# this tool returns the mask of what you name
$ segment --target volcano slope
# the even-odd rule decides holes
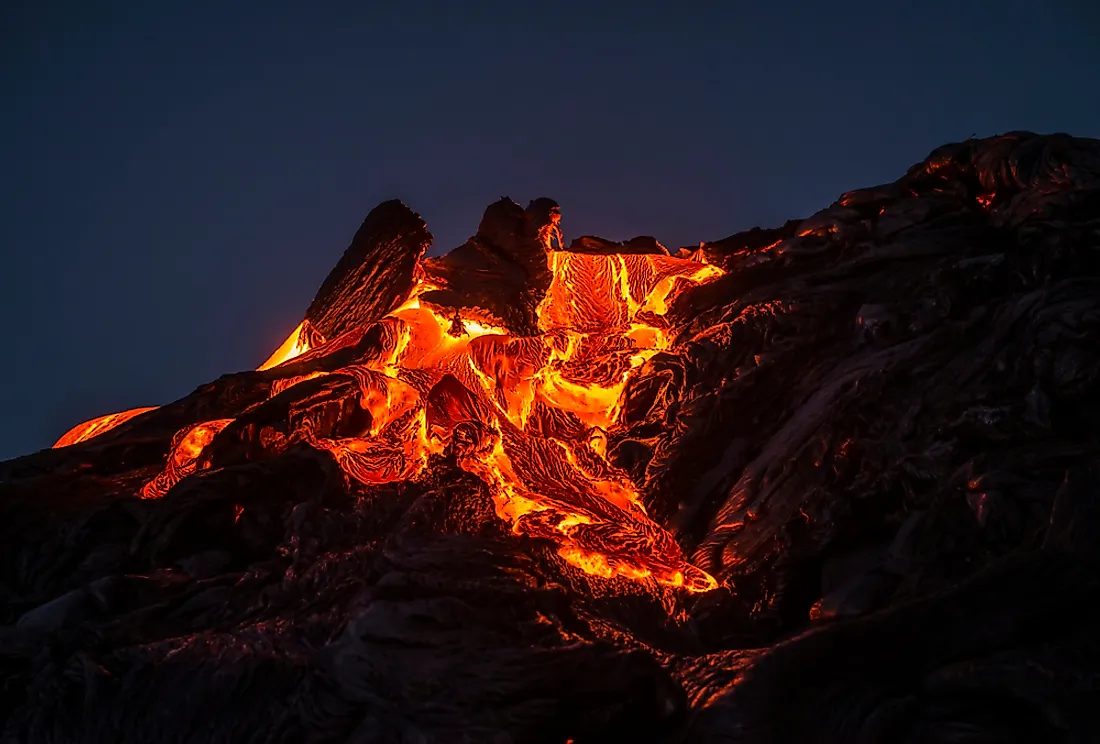
[[[940,147],[895,183],[849,193],[813,217],[671,253],[650,237],[619,244],[589,236],[563,244],[558,205],[542,198],[523,208],[505,199],[488,207],[474,238],[440,258],[425,258],[431,238],[422,219],[397,201],[373,209],[286,343],[257,370],[226,375],[169,404],[75,426],[54,448],[0,464],[0,727],[3,742],[1086,742],[1100,739],[1100,475],[1096,421],[1100,412],[1100,141],[1017,133]]]

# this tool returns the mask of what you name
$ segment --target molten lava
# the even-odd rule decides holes
[[[303,320],[288,337],[263,364],[258,367],[259,372],[270,369],[298,357],[311,349],[324,343],[324,337],[311,326],[307,320]]]
[[[140,493],[141,498],[159,498],[165,495],[169,489],[185,477],[195,472],[197,459],[207,444],[211,442],[216,434],[232,422],[232,419],[220,419],[189,426],[177,432],[173,439],[166,467],[160,474],[143,486]]]
[[[664,315],[678,291],[722,273],[698,252],[679,255],[603,255],[548,251],[547,260],[552,280],[537,310],[538,334],[516,337],[486,314],[424,303],[422,296],[434,287],[422,278],[405,302],[375,324],[384,350],[375,357],[329,372],[313,372],[274,381],[271,398],[309,379],[331,375],[354,381],[359,391],[358,406],[369,414],[369,423],[356,436],[327,436],[320,414],[305,413],[292,436],[330,453],[349,480],[368,485],[415,479],[435,456],[445,457],[486,482],[492,489],[497,514],[516,533],[554,541],[562,559],[592,575],[652,580],[703,592],[717,585],[712,577],[689,564],[672,536],[648,516],[639,493],[627,475],[606,460],[608,434],[617,424],[624,387],[633,371],[671,343]],[[196,469],[202,451],[232,419],[221,419],[190,426],[175,435],[165,469],[141,489],[142,498],[158,498]],[[327,342],[304,320],[259,369],[270,369],[288,361],[321,357],[356,343],[366,329],[346,333]],[[106,418],[74,428],[62,441],[82,441],[113,424]],[[269,431],[260,437],[284,440]]]
[[[155,407],[140,407],[121,412],[98,417],[82,423],[72,428],[63,435],[51,447],[58,448],[81,443],[105,433],[141,414],[155,409]]]
[[[139,415],[156,409],[156,406],[136,408],[91,419],[71,428],[51,446],[55,449],[87,441],[101,435]],[[316,346],[324,344],[324,338],[320,333],[311,327],[308,321],[303,320],[273,354],[257,369],[263,371],[277,366],[300,356]],[[272,395],[286,389],[295,383],[316,376],[316,374],[276,381]]]

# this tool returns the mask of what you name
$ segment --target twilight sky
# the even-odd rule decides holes
[[[672,248],[812,214],[846,190],[892,181],[941,143],[1017,129],[1100,136],[1100,13],[1093,0],[935,0],[853,3],[812,1],[641,3],[332,2],[296,3],[7,0],[0,8],[0,307],[6,328],[0,372],[0,459],[48,446],[73,423],[115,410],[169,402],[223,373],[256,367],[288,334],[367,212],[379,201],[398,196],[426,218],[440,252],[460,244],[475,228],[484,206],[504,194],[522,203],[546,194],[562,204],[566,239],[588,233],[618,239],[650,233]]]

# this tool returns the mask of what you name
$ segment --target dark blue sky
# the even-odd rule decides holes
[[[657,11],[628,8],[675,3],[527,3],[389,3],[402,10],[364,11],[377,3],[309,3],[329,10],[274,10],[277,5],[234,3],[57,2],[8,0],[0,11],[0,173],[0,304],[6,327],[0,362],[0,458],[47,446],[71,424],[102,413],[171,401],[224,372],[255,367],[291,330],[369,208],[397,196],[425,216],[441,250],[455,246],[474,230],[484,206],[504,194],[522,202],[547,194],[562,203],[566,238],[588,233],[619,239],[649,233],[673,247],[814,213],[845,190],[890,181],[941,143],[1019,128],[1100,137],[1100,18],[1092,0],[866,2],[705,2]]]

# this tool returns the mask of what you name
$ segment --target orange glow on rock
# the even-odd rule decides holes
[[[603,577],[646,578],[700,592],[715,587],[713,578],[688,564],[672,537],[646,515],[640,496],[628,477],[606,461],[607,429],[616,424],[622,391],[631,372],[669,344],[662,317],[678,290],[722,273],[695,254],[690,259],[656,255],[611,256],[549,252],[547,260],[553,279],[538,312],[539,336],[519,337],[468,310],[454,313],[419,302],[419,291],[382,322],[394,323],[385,360],[359,372],[364,406],[376,422],[363,437],[340,440],[309,439],[316,446],[330,451],[349,478],[366,484],[408,479],[423,470],[431,453],[452,452],[460,466],[491,484],[498,516],[512,525],[513,532],[557,541],[561,558],[588,573]],[[399,380],[411,371],[427,371],[436,375],[429,391],[416,391]]]
[[[617,425],[623,391],[632,372],[670,344],[664,315],[680,290],[721,274],[698,250],[678,257],[655,254],[621,255],[582,254],[550,251],[546,257],[552,280],[537,310],[538,334],[516,337],[481,310],[445,308],[421,301],[424,293],[434,287],[420,281],[406,300],[376,324],[382,350],[370,359],[330,372],[316,371],[275,381],[269,395],[277,395],[306,380],[328,375],[354,379],[359,391],[358,405],[370,415],[357,436],[325,436],[324,414],[307,409],[292,435],[331,454],[349,482],[370,485],[414,479],[424,471],[432,455],[444,455],[491,486],[497,515],[517,533],[555,542],[561,559],[592,576],[648,580],[693,591],[706,591],[717,586],[714,578],[689,564],[672,536],[647,515],[640,493],[626,474],[607,461],[608,431]],[[143,498],[158,498],[193,470],[201,450],[232,420],[224,419],[189,427],[176,435],[165,470],[140,491]],[[296,358],[312,359],[357,342],[367,330],[350,331],[326,345],[304,320],[260,369],[269,369]]]
[[[195,472],[197,459],[204,449],[213,439],[215,435],[231,423],[234,419],[220,419],[197,424],[180,430],[173,439],[166,467],[163,471],[141,489],[141,498],[153,499],[162,497],[177,483],[185,477]]]
[[[298,357],[311,349],[324,343],[324,339],[319,332],[312,328],[307,320],[303,320],[291,333],[287,338],[257,370],[261,371],[268,370]]]
[[[142,407],[98,417],[82,423],[72,428],[63,435],[53,444],[51,448],[59,448],[87,441],[104,433],[128,421],[141,414],[154,410],[157,407]]]

